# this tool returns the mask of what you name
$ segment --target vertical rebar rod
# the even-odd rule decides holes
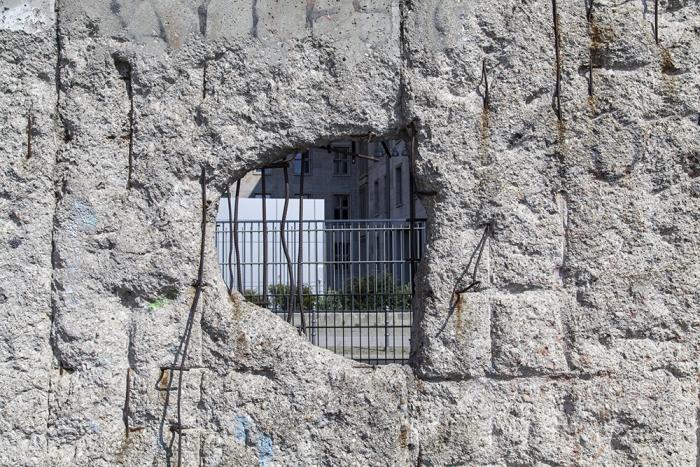
[[[594,6],[594,0],[586,0],[586,17],[589,24],[592,20],[592,14]]]
[[[294,282],[292,262],[287,243],[285,230],[289,204],[289,186],[288,167],[286,164],[283,168],[284,186],[284,195],[285,197],[282,216],[280,223],[280,236],[281,246],[287,263],[288,283],[288,292],[286,318],[287,322],[291,322],[293,317],[293,300],[295,288]]]
[[[483,59],[482,66],[482,80],[484,84],[483,107],[484,110],[490,110],[490,103],[489,88],[487,70],[486,59]]]
[[[29,159],[32,157],[32,140],[33,122],[33,118],[32,114],[33,110],[33,104],[31,104],[27,114],[27,131],[26,129],[27,137],[27,149],[26,158]]]
[[[236,184],[235,199],[233,221],[233,231],[234,247],[236,255],[237,279],[237,287],[239,293],[243,294],[244,290],[243,290],[241,266],[241,260],[238,236],[238,221],[239,205],[241,181],[239,179]]]
[[[416,128],[414,124],[411,134],[411,145],[409,159],[409,224],[410,228],[409,233],[409,239],[410,255],[409,253],[410,269],[411,291],[412,297],[415,293],[415,288],[416,256],[416,238],[415,234],[416,222],[415,181],[416,146]]]
[[[263,246],[263,250],[262,254],[263,258],[262,281],[263,281],[261,306],[268,306],[268,237],[267,214],[266,202],[267,198],[266,185],[266,170],[264,167],[261,171],[262,204],[262,224]]]
[[[591,98],[593,95],[593,61],[595,52],[593,47],[590,47],[589,54],[588,77],[588,94]]]
[[[556,81],[554,98],[555,100],[555,106],[558,120],[562,121],[561,106],[561,102],[560,98],[561,90],[560,42],[559,25],[557,9],[557,0],[552,0],[553,19],[555,42],[555,49]]]
[[[658,0],[655,0],[654,5],[654,36],[656,44],[658,45],[659,41],[658,32]]]
[[[228,224],[229,232],[228,255],[228,267],[229,279],[227,282],[227,289],[230,296],[233,286],[233,266],[232,262],[233,250],[233,226],[232,203],[231,197],[230,186],[227,185],[226,189],[226,193],[228,210]]]
[[[593,65],[595,54],[595,48],[593,42],[589,48],[588,80],[588,94],[591,98],[593,95]],[[593,18],[594,0],[587,0],[586,11],[586,16],[588,24],[589,29],[590,29],[589,33],[593,35]]]
[[[300,316],[300,331],[305,334],[306,330],[306,325],[304,312],[303,293],[303,218],[304,184],[304,154],[302,153],[300,164],[299,199],[299,219],[298,234],[299,240],[298,247],[297,270],[297,291]]]
[[[181,400],[182,398],[183,378],[193,323],[199,300],[202,294],[205,253],[207,204],[206,197],[206,174],[204,166],[202,166],[200,183],[201,187],[201,199],[202,203],[201,212],[201,233],[199,263],[196,282],[195,283],[195,294],[190,308],[186,325],[183,337],[184,341],[179,368],[177,392],[177,421],[176,430],[178,434],[178,450],[177,463],[178,467],[182,466],[182,417],[181,412],[182,404]]]

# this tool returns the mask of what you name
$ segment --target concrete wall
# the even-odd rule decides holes
[[[700,54],[700,3],[682,0],[659,1],[659,44],[652,35],[653,2],[597,0],[589,22],[582,1],[559,0],[562,122],[551,108],[556,73],[551,1],[487,1],[117,0],[109,2],[29,0],[4,2],[0,10],[1,240],[0,465],[167,465],[176,462],[176,400],[168,366],[173,366],[183,335],[191,334],[181,389],[183,465],[696,465],[698,461],[699,260],[700,128],[698,121]],[[418,146],[417,183],[431,223],[429,244],[418,274],[413,367],[365,367],[309,344],[281,319],[227,294],[217,268],[212,234],[217,204],[223,188],[253,168],[296,150],[357,135],[395,136],[415,123]],[[459,277],[489,220],[495,225],[478,272],[481,285],[450,306]],[[205,226],[203,288],[197,285],[202,218],[201,171],[205,170]],[[483,107],[482,61],[486,59],[490,86],[490,111]],[[593,96],[588,95],[588,64],[592,54]]]

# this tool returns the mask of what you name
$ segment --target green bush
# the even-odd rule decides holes
[[[290,290],[290,286],[286,284],[275,284],[269,287],[270,302],[275,306],[276,311],[281,311],[288,312],[288,307],[289,296]],[[315,295],[313,295],[311,289],[308,285],[303,285],[302,290],[303,302],[305,310],[310,310],[313,308]],[[294,294],[298,293],[295,287]],[[298,299],[298,294],[295,299],[295,303]],[[298,305],[295,306],[298,310]]]
[[[303,285],[303,301],[305,311],[315,310],[332,312],[353,310],[358,311],[381,310],[397,311],[410,310],[411,296],[411,289],[410,284],[397,284],[391,275],[383,275],[349,279],[340,290],[327,290],[325,294],[313,294],[309,285]],[[269,307],[277,312],[288,312],[290,286],[286,284],[274,284],[269,287],[268,294]],[[262,296],[256,289],[249,289],[244,291],[244,297],[250,302],[262,305]]]
[[[253,289],[246,289],[243,293],[244,298],[249,302],[253,303],[257,305],[261,305],[262,303],[262,298],[261,294],[259,294],[257,290]]]
[[[387,309],[391,311],[410,310],[411,290],[410,284],[398,285],[392,276],[387,274],[380,276],[370,276],[359,278],[353,278],[347,281],[341,290],[328,290],[326,296],[320,296],[317,309],[330,311],[353,310],[361,311],[372,310],[382,310]]]

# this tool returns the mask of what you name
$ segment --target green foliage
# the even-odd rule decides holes
[[[247,289],[243,291],[243,295],[246,300],[247,301],[257,305],[261,305],[262,303],[262,298],[261,294],[259,294],[257,290],[253,289]]]
[[[410,284],[397,285],[392,276],[387,274],[380,276],[371,276],[359,278],[353,278],[347,281],[341,290],[329,290],[325,296],[320,297],[317,309],[330,311],[353,310],[363,311],[370,310],[382,310],[397,311],[410,309],[411,295]]]
[[[170,299],[163,297],[158,297],[153,300],[149,302],[148,306],[149,310],[154,311],[162,308],[167,305],[170,301]]]
[[[304,310],[309,311],[313,309],[320,311],[336,312],[353,310],[358,311],[377,310],[400,311],[411,310],[411,289],[410,284],[397,284],[392,276],[388,274],[384,275],[349,279],[340,290],[329,290],[324,294],[313,294],[309,285],[303,285],[303,296]],[[274,284],[269,287],[268,298],[272,309],[278,312],[286,312],[288,307],[290,288],[289,284]],[[257,304],[262,306],[262,296],[256,289],[247,289],[243,294],[247,301]]]
[[[156,298],[148,300],[148,306],[149,310],[154,311],[160,309],[164,307],[169,303],[174,300],[178,297],[178,290],[173,287],[162,289],[160,294]]]
[[[275,284],[269,287],[270,302],[280,311],[287,311],[288,309],[290,286],[286,284]],[[305,311],[313,308],[315,295],[313,295],[310,286],[304,285],[302,289],[303,302]],[[297,293],[296,287],[294,293]],[[298,300],[298,297],[294,300]]]

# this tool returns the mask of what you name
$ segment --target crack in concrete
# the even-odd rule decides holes
[[[113,54],[114,66],[120,76],[120,79],[124,81],[126,93],[129,100],[128,123],[128,171],[126,188],[131,190],[133,173],[134,155],[133,151],[134,143],[134,108],[133,85],[133,66],[129,61],[120,57],[116,54]]]
[[[206,99],[207,95],[207,83],[208,75],[207,77],[208,65],[208,60],[204,60],[203,64],[202,77],[202,99]]]
[[[257,0],[252,0],[252,29],[251,33],[253,37],[257,39],[258,37],[258,26],[259,18],[257,9],[258,5],[258,4]]]
[[[54,150],[53,180],[54,184],[54,200],[51,233],[51,255],[50,259],[51,269],[49,286],[50,318],[49,334],[48,338],[53,357],[51,367],[55,366],[58,351],[54,335],[54,322],[57,305],[56,298],[55,272],[56,268],[56,241],[58,208],[59,200],[62,197],[57,182],[59,145]],[[56,0],[54,7],[55,19],[55,40],[57,56],[54,75],[56,96],[55,113],[55,123],[59,129],[64,127],[60,111],[62,44],[60,32],[60,0]],[[46,444],[46,458],[48,462],[50,454],[50,427],[52,415],[52,401],[53,387],[52,372],[49,368],[47,399]],[[64,134],[58,141],[66,142],[65,129]]]

